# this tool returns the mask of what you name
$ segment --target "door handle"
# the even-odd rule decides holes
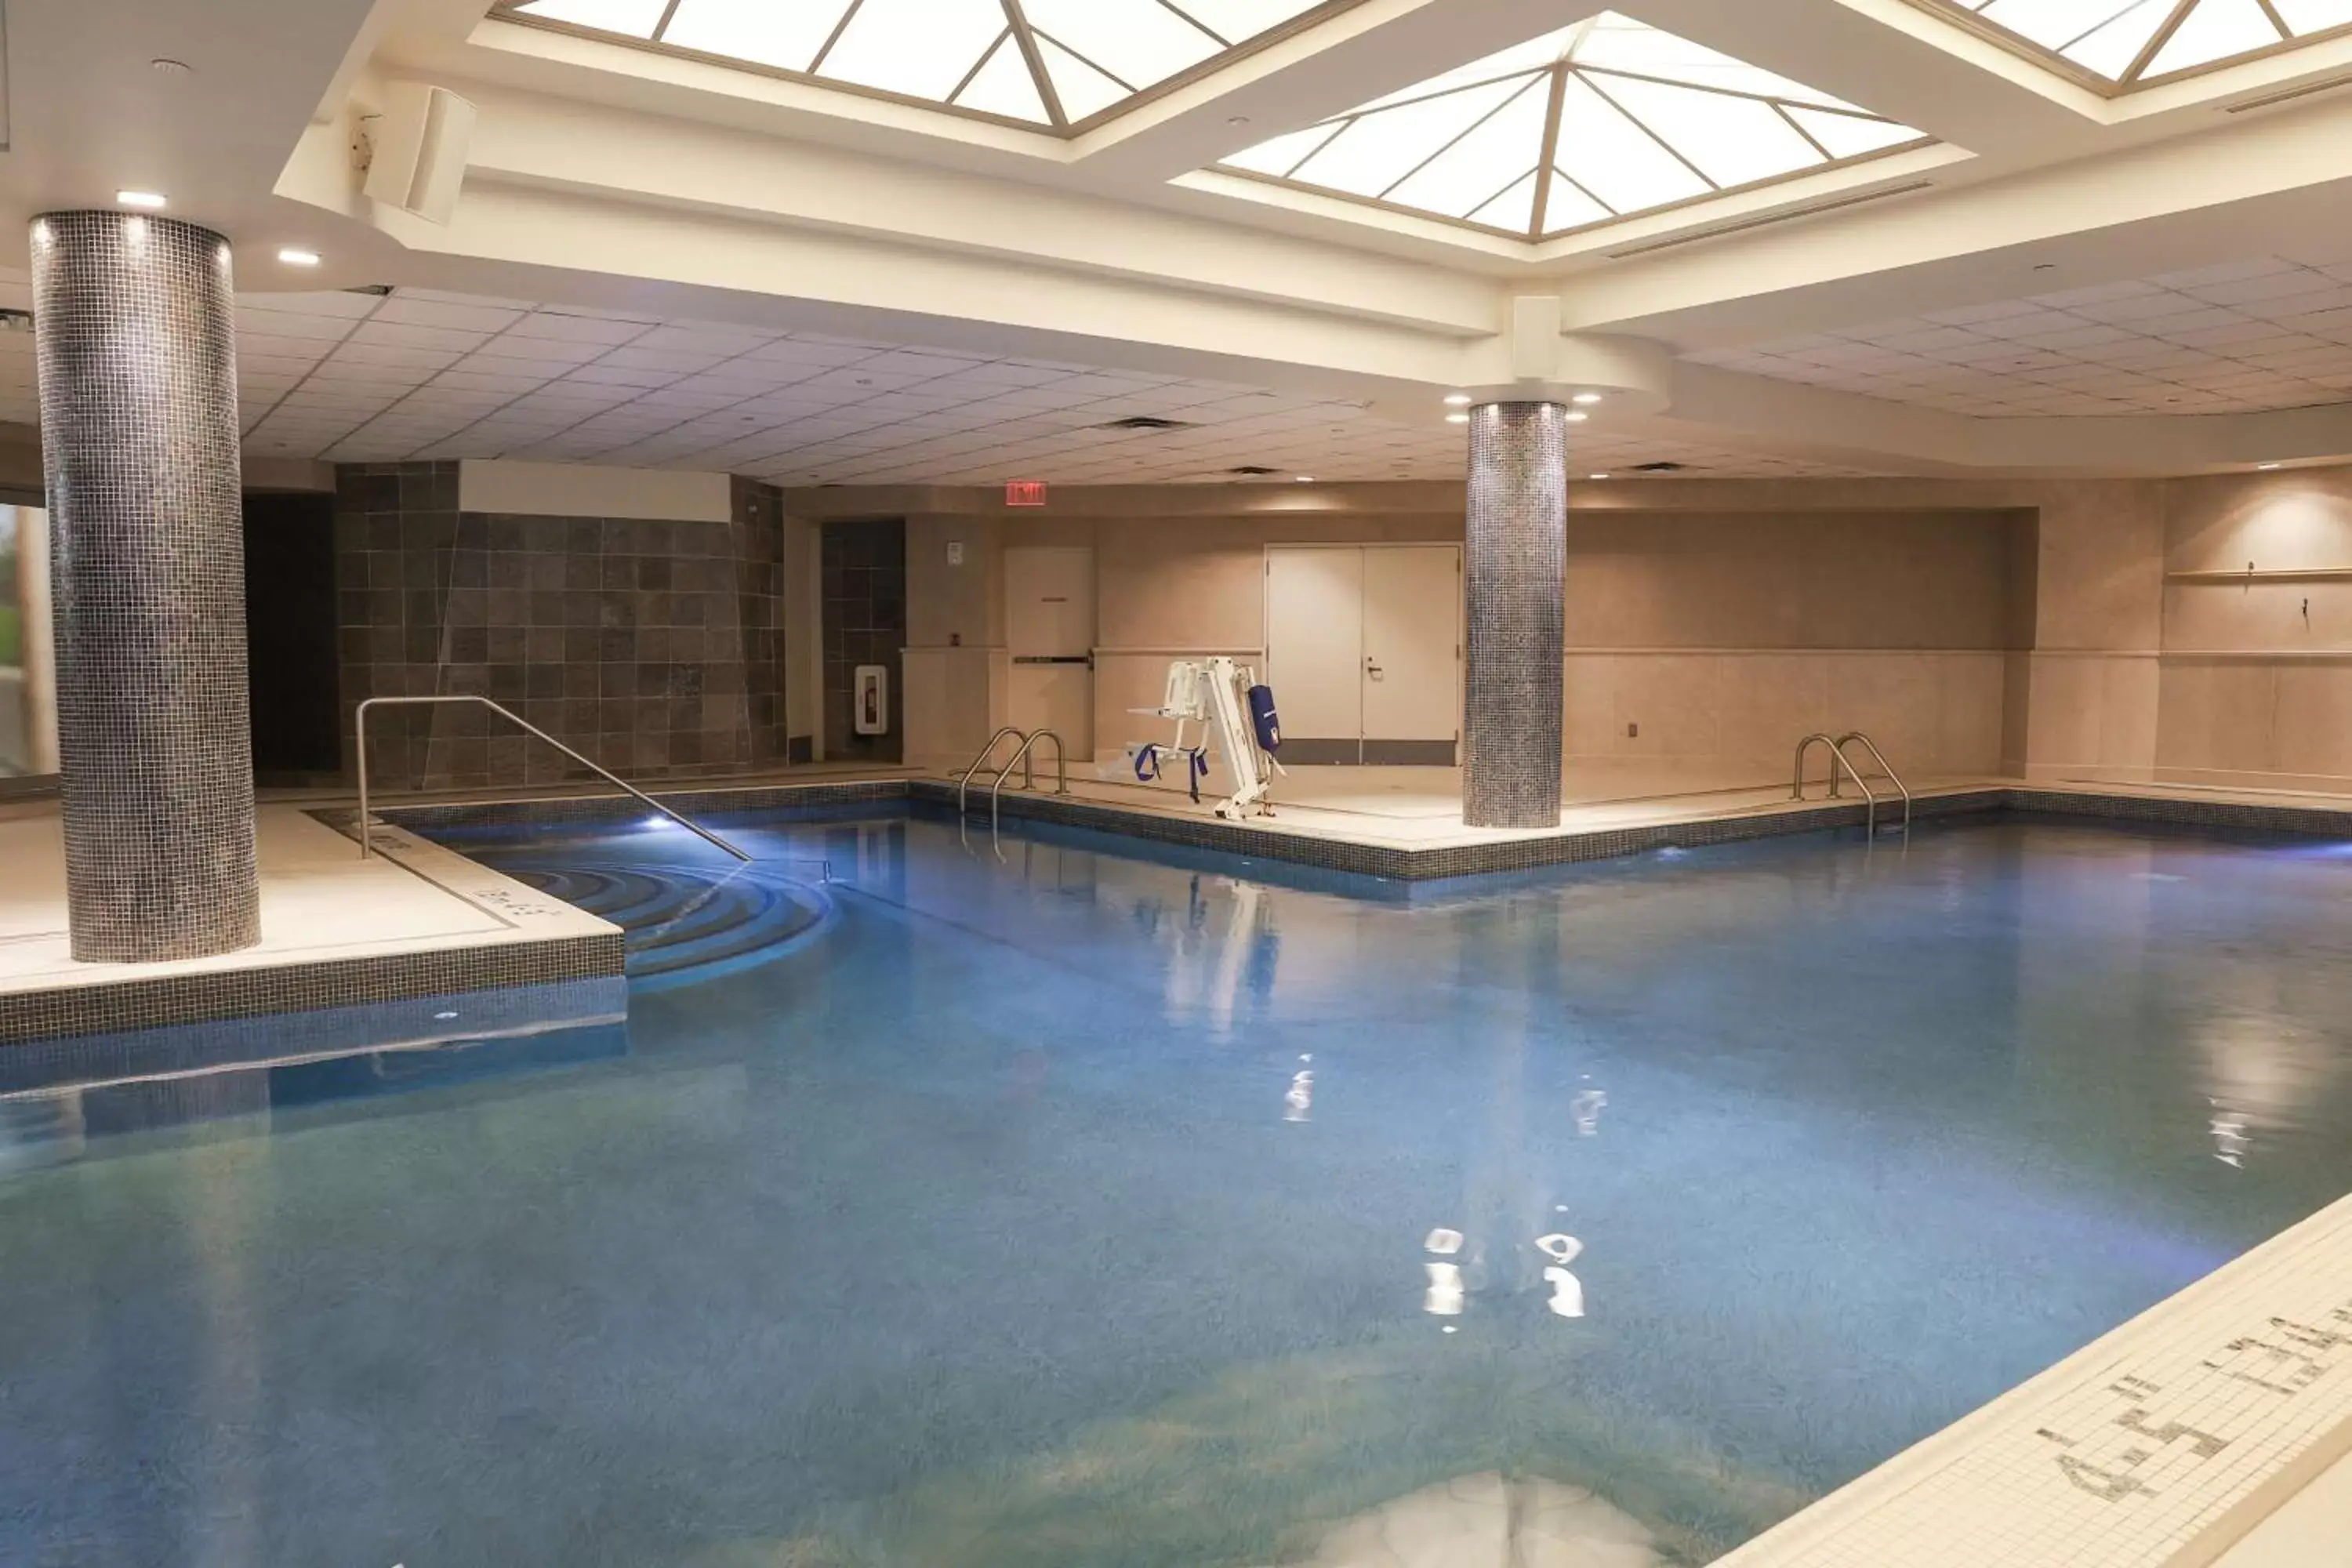
[[[1365,671],[1368,678],[1377,680],[1384,679],[1384,670],[1371,658],[1368,656],[1365,661]]]

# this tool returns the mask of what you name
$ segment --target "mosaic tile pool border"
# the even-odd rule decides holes
[[[625,973],[625,938],[614,932],[233,969],[212,970],[0,994],[0,1047],[35,1042],[479,991],[609,978]]]
[[[1863,826],[1866,808],[1856,802],[1424,848],[1357,843],[1207,818],[1162,815],[1075,798],[1020,793],[1002,798],[1006,816],[1108,830],[1139,838],[1397,880],[1424,881],[1602,860],[1668,847],[1693,847]],[[2352,810],[2084,793],[2031,786],[1989,785],[1924,796],[1916,805],[1919,819],[2011,812],[2213,829],[2352,837]],[[659,792],[664,802],[687,814],[904,800],[952,804],[955,786],[930,778]],[[633,820],[644,808],[624,795],[385,808],[377,816],[413,829]]]
[[[626,979],[617,975],[413,996],[270,1015],[265,1029],[258,1016],[171,1024],[111,1034],[54,1037],[0,1051],[0,1095],[51,1092],[131,1080],[289,1065],[327,1058],[478,1042],[619,1022],[626,1016]]]

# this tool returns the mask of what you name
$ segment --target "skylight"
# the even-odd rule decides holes
[[[1346,9],[1360,0],[498,0],[500,14],[824,83],[939,105],[971,114],[1064,131],[1079,129],[1140,96],[1249,48],[1263,47],[1296,26]]]
[[[1990,23],[2003,41],[2021,43],[2075,66],[2105,84],[2126,89],[2352,27],[2352,0],[1924,0],[1930,9],[1958,10]]]
[[[1535,239],[1926,142],[1924,133],[1625,16],[1605,13],[1228,157],[1220,168]]]

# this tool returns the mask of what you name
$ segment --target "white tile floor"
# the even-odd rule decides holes
[[[353,841],[290,805],[264,805],[257,816],[263,939],[257,947],[216,957],[144,964],[80,963],[69,956],[61,819],[53,805],[12,810],[0,826],[0,992],[104,984],[179,973],[262,967],[321,960],[536,940],[609,930],[605,923],[476,864],[395,830],[383,834],[383,853],[363,861]]]

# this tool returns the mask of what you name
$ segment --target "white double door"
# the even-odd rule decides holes
[[[1267,672],[1281,719],[1286,763],[1455,764],[1461,721],[1462,584],[1459,545],[1269,546],[1266,564]]]

